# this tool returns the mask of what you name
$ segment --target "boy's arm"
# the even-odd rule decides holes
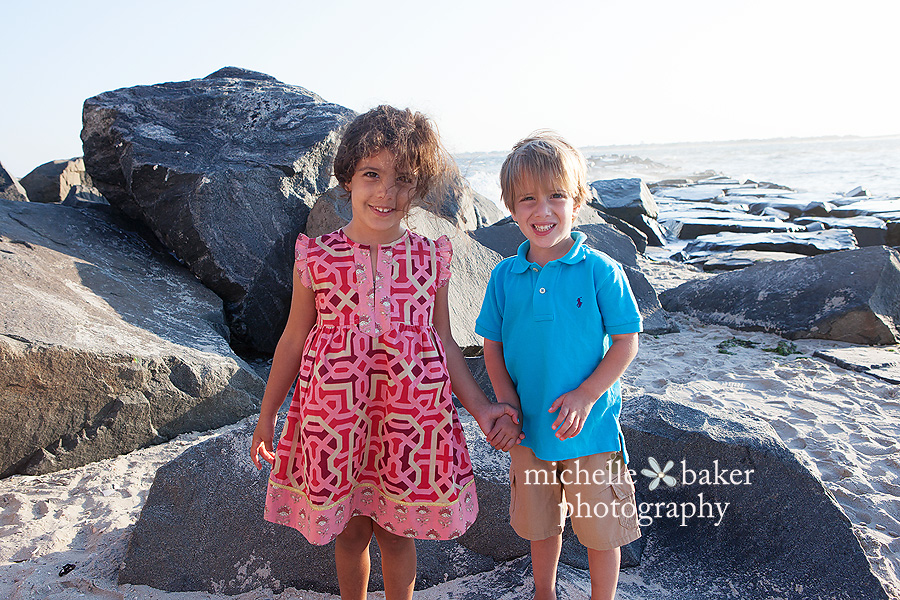
[[[467,411],[474,417],[485,434],[490,432],[499,418],[505,415],[518,419],[517,407],[508,405],[491,403],[479,386],[470,372],[460,349],[452,336],[449,313],[448,285],[437,288],[434,310],[433,323],[444,348],[453,391]]]
[[[484,337],[484,358],[487,371],[498,402],[509,404],[521,413],[521,406],[519,396],[506,367],[503,355],[503,344]],[[494,427],[487,435],[487,440],[493,447],[507,452],[516,444],[520,443],[524,436],[521,432],[521,422],[514,422],[506,416],[497,421]]]
[[[577,388],[559,397],[550,407],[549,412],[560,411],[552,426],[560,440],[564,440],[579,435],[594,404],[623,374],[638,352],[638,332],[628,334],[611,335],[612,344],[592,374]]]

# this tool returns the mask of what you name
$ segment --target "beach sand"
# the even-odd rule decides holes
[[[737,331],[674,315],[681,332],[659,336],[642,335],[640,353],[622,380],[625,399],[647,393],[690,404],[697,403],[755,415],[769,422],[788,447],[817,472],[850,519],[876,574],[900,597],[900,386],[844,369],[812,356],[816,350],[849,347],[841,343],[818,340],[795,341],[801,353],[783,357],[761,349],[775,346],[782,339],[772,334]],[[278,595],[259,589],[235,597],[200,592],[168,593],[143,586],[116,585],[117,572],[124,558],[131,529],[137,519],[157,469],[193,445],[232,428],[228,427],[210,433],[184,435],[168,443],[75,469],[36,477],[14,476],[0,481],[0,598],[30,599],[239,600],[323,600],[334,595],[289,589]],[[486,589],[509,570],[527,573],[527,563],[521,559],[497,568],[494,572],[452,581],[415,594],[424,600],[450,600],[462,590]],[[704,274],[679,265],[642,260],[645,273],[659,292]],[[666,592],[643,583],[638,568],[621,572],[619,597],[623,600],[664,596]],[[560,572],[560,597],[588,597],[585,574],[564,565]],[[732,354],[718,353],[717,344],[733,337],[758,342],[758,348],[732,348]],[[526,579],[517,589],[494,592],[495,600],[509,600],[525,596],[529,585]]]

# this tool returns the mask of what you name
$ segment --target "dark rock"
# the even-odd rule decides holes
[[[257,471],[248,458],[248,450],[256,422],[251,418],[244,424],[192,448],[159,470],[131,538],[119,580],[120,584],[146,585],[166,591],[205,591],[233,595],[263,586],[278,592],[288,587],[334,593],[338,593],[333,544],[318,546],[310,545],[297,530],[267,522],[263,518],[268,469]],[[418,567],[416,589],[425,589],[446,580],[494,569],[495,560],[456,541],[417,541]],[[505,514],[499,511],[492,522],[491,500],[483,495],[483,486],[478,486],[480,509],[478,523],[489,526],[492,537],[486,543],[516,538],[508,523],[508,486],[507,482]],[[372,542],[373,562],[371,571],[370,590],[382,589],[380,559],[377,543]],[[490,462],[479,458],[475,462],[478,473]],[[473,418],[466,416],[467,436],[474,425]],[[528,552],[526,541],[518,557]],[[498,455],[506,455],[487,446]]]
[[[605,224],[585,224],[575,228],[585,234],[586,242],[589,246],[605,253],[624,266],[638,268],[637,257],[637,250],[629,237],[623,235],[613,228]]]
[[[689,187],[669,188],[659,188],[653,192],[654,198],[667,198],[679,201],[692,202],[714,202],[724,197],[724,188],[717,186],[687,186]]]
[[[638,503],[646,543],[639,574],[646,585],[657,584],[674,598],[712,597],[710,590],[723,590],[722,596],[752,599],[864,598],[885,600],[889,596],[873,571],[849,520],[820,479],[784,445],[770,425],[744,413],[726,413],[696,404],[690,407],[651,396],[644,396],[625,402],[621,422],[630,455],[629,465],[635,477]],[[670,459],[674,464],[667,474],[676,478],[673,487],[661,481],[655,489],[649,490],[650,479],[640,472],[650,466],[650,456],[664,469]],[[693,507],[694,517],[683,518]],[[701,518],[699,506],[706,507]]]
[[[849,370],[866,373],[875,377],[894,384],[900,384],[900,353],[896,352],[894,348],[886,349],[871,347],[851,347],[820,350],[815,351],[814,356],[821,358]]]
[[[85,101],[82,133],[87,171],[106,200],[130,217],[145,222],[157,236],[207,286],[224,299],[234,343],[271,354],[285,324],[289,309],[293,245],[317,196],[330,187],[333,157],[339,140],[339,131],[354,114],[349,109],[327,102],[304,88],[284,84],[267,75],[228,67],[203,79],[128,88],[104,93]]]
[[[900,246],[900,220],[890,220],[886,222],[886,236],[885,245],[897,247]]]
[[[749,205],[749,209],[752,214],[763,214],[766,210],[773,209],[788,213],[793,218],[804,216],[816,216],[820,217],[829,216],[836,207],[831,203],[824,201],[808,201],[804,199],[794,200],[787,198],[776,198],[758,202],[753,202]]]
[[[686,246],[683,251],[689,255],[695,252],[748,250],[789,252],[811,256],[824,253],[857,248],[856,239],[850,230],[835,229],[813,232],[750,234],[721,233],[713,235],[700,236]]]
[[[862,186],[858,186],[843,194],[846,197],[868,197],[869,195],[868,191],[861,187]]]
[[[818,223],[833,229],[850,229],[853,233],[859,246],[863,247],[870,246],[885,245],[887,237],[887,227],[884,221],[875,217],[855,217],[847,218],[825,217],[803,217],[795,219],[794,223],[806,226],[808,230],[811,223]]]
[[[889,199],[871,199],[856,201],[834,209],[830,216],[839,217],[874,216],[886,220],[900,220],[900,199],[894,198]]]
[[[21,179],[21,183],[28,193],[29,200],[33,202],[50,203],[60,203],[69,195],[72,186],[81,186],[85,188],[92,188],[93,184],[85,169],[83,157],[69,159],[57,160],[40,165]]]
[[[790,198],[793,194],[782,189],[765,188],[750,186],[744,186],[738,188],[728,189],[725,193],[729,196],[746,198],[749,199],[753,197],[766,198]]]
[[[61,205],[79,208],[90,207],[101,205],[108,206],[109,204],[96,188],[77,185],[72,185],[69,189],[68,193]]]
[[[628,223],[646,235],[650,245],[659,246],[663,245],[663,236],[658,224],[650,225],[649,222],[656,219],[658,215],[658,208],[653,196],[645,183],[639,178],[625,179],[599,180],[590,184],[593,197],[591,204],[604,213],[607,213]]]
[[[741,270],[687,283],[661,294],[660,299],[665,310],[684,312],[705,321],[740,329],[773,331],[789,339],[822,338],[861,344],[894,344],[900,341],[900,253],[887,247],[872,247],[774,263],[758,264]]]
[[[629,223],[612,215],[606,214],[604,220],[606,221],[616,229],[630,238],[638,253],[644,253],[649,241],[647,235],[642,231],[636,228]],[[663,244],[655,244],[654,245],[660,246]],[[659,237],[664,238],[664,236]]]
[[[25,202],[29,201],[25,188],[20,184],[18,180],[6,171],[0,162],[0,199],[15,201]]]
[[[802,226],[775,220],[728,219],[710,218],[683,218],[674,221],[674,225],[667,225],[670,231],[677,234],[679,239],[693,239],[703,235],[710,235],[722,232],[741,233],[769,233],[796,232],[805,230]]]
[[[803,255],[780,252],[761,252],[749,250],[740,250],[732,252],[708,252],[693,254],[682,262],[700,267],[705,271],[726,271],[739,269],[758,263],[790,260],[803,257]]]
[[[168,255],[154,253],[138,236],[120,231],[103,218],[102,211],[82,211],[64,206],[1,200],[0,211],[0,279],[11,284],[0,286],[0,435],[5,440],[0,455],[0,478],[14,473],[39,474],[79,466],[164,441],[182,433],[220,427],[257,412],[265,384],[229,348],[221,300]]]

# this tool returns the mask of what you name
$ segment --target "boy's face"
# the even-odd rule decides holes
[[[526,175],[516,186],[511,213],[513,218],[526,238],[531,242],[527,259],[543,266],[549,261],[561,258],[569,251],[574,243],[571,237],[572,226],[577,212],[572,194],[551,180]]]

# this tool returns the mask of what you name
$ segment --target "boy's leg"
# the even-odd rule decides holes
[[[558,565],[562,543],[562,533],[539,541],[531,541],[531,550],[535,592],[534,600],[556,600],[556,584]]]
[[[373,531],[373,523],[370,517],[357,516],[350,519],[345,529],[336,537],[335,552],[335,560],[339,586],[342,600],[365,600],[369,577],[370,565],[369,545]]]
[[[589,570],[591,581],[591,600],[613,600],[616,592],[620,565],[620,548],[615,548],[608,550],[595,550],[588,548]]]
[[[380,527],[377,523],[373,523],[375,536],[380,549],[385,593],[385,600],[411,600],[415,583],[416,571],[416,551],[414,539],[396,535]]]

